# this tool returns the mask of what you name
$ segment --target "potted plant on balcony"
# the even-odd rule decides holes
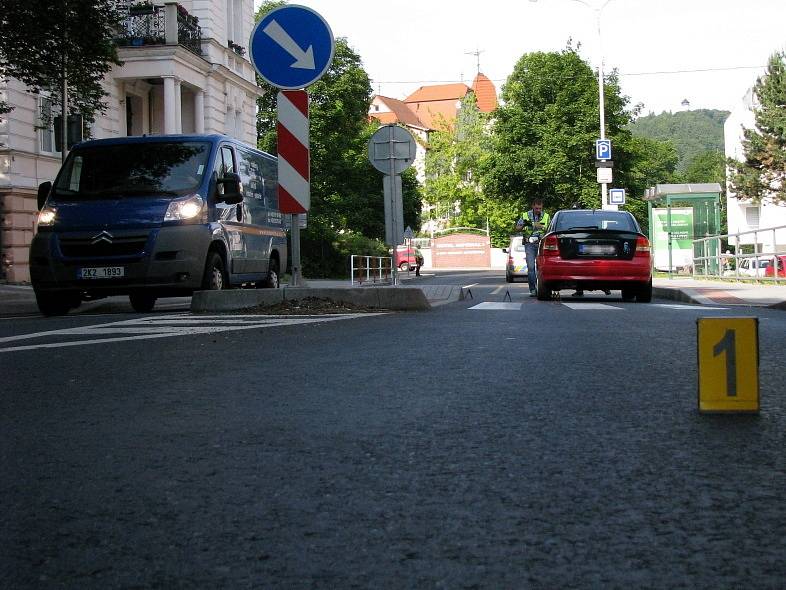
[[[129,14],[133,16],[151,14],[155,13],[155,7],[152,2],[144,1],[133,4],[129,6]]]
[[[228,47],[232,50],[237,54],[241,56],[245,55],[245,48],[235,43],[231,40],[228,40]]]

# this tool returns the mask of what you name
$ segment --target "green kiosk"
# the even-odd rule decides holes
[[[697,183],[693,184],[659,184],[647,190],[644,197],[648,204],[649,236],[652,247],[655,270],[668,272],[670,279],[674,273],[685,274],[718,275],[720,271],[718,267],[720,240],[708,240],[694,244],[693,240],[720,235],[720,208],[721,188],[719,183]]]

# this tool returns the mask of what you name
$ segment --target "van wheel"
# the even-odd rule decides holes
[[[143,313],[147,313],[153,310],[157,299],[154,295],[147,293],[133,293],[128,296],[132,307],[136,312]]]
[[[272,258],[269,262],[269,269],[266,278],[262,281],[260,286],[264,288],[272,288],[276,289],[280,287],[280,282],[278,262],[276,258]]]
[[[45,292],[35,291],[35,295],[38,308],[43,315],[48,317],[68,314],[69,310],[78,306],[79,302],[78,296],[70,293],[58,292]]]
[[[403,262],[399,265],[399,269],[403,272],[405,272],[409,271],[410,267],[409,263],[405,262]]]
[[[222,290],[228,288],[228,282],[223,260],[221,256],[218,252],[213,251],[208,254],[202,285],[202,290]]]

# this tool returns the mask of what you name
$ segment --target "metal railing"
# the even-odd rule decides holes
[[[199,26],[197,17],[191,16],[178,4],[177,25],[177,32],[178,44],[184,47],[197,55],[202,55],[201,42],[201,27]]]
[[[156,45],[180,45],[197,55],[202,55],[201,42],[201,28],[198,24],[198,18],[189,14],[181,5],[169,2],[164,5],[155,5],[151,3],[135,4],[128,4],[124,2],[118,2],[118,8],[124,16],[122,22],[120,30],[115,38],[116,45],[134,47]]]
[[[350,261],[351,267],[351,284],[360,286],[364,284],[393,284],[392,257],[371,256],[357,255],[351,255]]]
[[[786,235],[786,225],[708,237],[692,240],[694,253],[692,274],[694,278],[701,277],[780,282],[786,282],[786,247],[778,247],[777,235],[779,231]],[[753,235],[753,244],[740,244],[740,237]],[[768,247],[764,246],[765,242],[759,242],[759,235],[772,238]],[[721,250],[723,241],[734,248],[734,252]],[[741,252],[741,246],[753,245],[753,252]],[[760,243],[764,249],[760,251]]]

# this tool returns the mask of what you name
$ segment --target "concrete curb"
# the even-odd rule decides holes
[[[672,300],[684,303],[699,304],[705,303],[693,297],[681,289],[670,287],[663,287],[653,286],[653,297],[658,298]]]
[[[283,289],[203,291],[196,291],[192,297],[191,312],[230,311],[258,307],[270,306],[285,301],[293,301],[309,298],[329,299],[336,302],[346,303],[376,309],[383,309],[399,311],[424,311],[432,308],[422,289],[411,287],[343,288],[316,288],[288,287]]]

